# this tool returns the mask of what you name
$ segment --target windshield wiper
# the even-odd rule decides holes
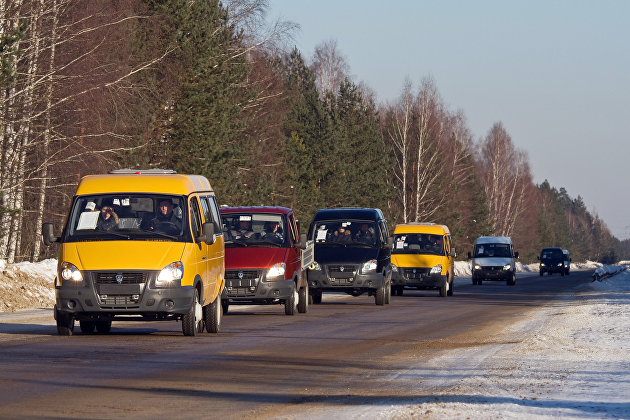
[[[247,242],[240,240],[229,240],[224,243],[227,245],[237,245],[243,247],[247,247],[249,246]]]
[[[332,242],[324,242],[326,243],[321,243],[317,244],[317,246],[334,247],[346,247],[347,245],[346,243]]]
[[[177,240],[179,238],[176,236],[170,235],[162,232],[150,230],[142,229],[135,229],[135,231],[137,231],[145,233],[149,233],[160,236],[168,238],[173,240]]]

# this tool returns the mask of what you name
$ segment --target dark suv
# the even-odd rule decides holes
[[[358,297],[364,293],[375,296],[375,305],[383,305],[389,303],[391,295],[391,269],[390,260],[392,240],[389,236],[386,222],[381,209],[361,208],[318,209],[309,230],[308,239],[314,241],[314,262],[307,271],[307,275],[310,295],[314,304],[321,304],[322,292],[344,292]]]
[[[565,255],[562,248],[556,247],[551,247],[547,248],[543,248],[540,255],[537,259],[540,261],[539,266],[539,273],[542,277],[544,273],[548,273],[549,276],[553,273],[560,273],[562,277],[566,274],[565,259]]]

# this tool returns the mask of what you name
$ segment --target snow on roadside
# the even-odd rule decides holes
[[[46,308],[52,308],[55,301],[54,282],[57,261],[54,259],[48,259],[37,263],[25,262],[14,264],[7,264],[5,260],[0,260],[0,312],[11,312],[23,309]]]
[[[474,375],[468,375],[432,401],[395,408],[380,416],[388,418],[497,418],[508,419],[533,418],[630,418],[630,272],[625,271],[582,287],[575,299],[567,299],[535,313],[532,318],[520,322],[505,332],[508,337],[524,337],[512,346],[502,347],[478,366]],[[460,356],[448,355],[450,359],[464,360],[466,349]]]
[[[455,261],[455,276],[470,276],[472,272],[471,263],[470,261]],[[593,270],[600,268],[600,269],[608,267],[617,267],[615,266],[605,266],[600,263],[589,261],[584,262],[586,263],[570,263],[570,270],[594,269]],[[517,272],[539,272],[539,263],[527,264],[527,265],[520,262],[516,262]]]

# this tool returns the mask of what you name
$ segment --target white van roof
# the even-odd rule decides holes
[[[483,236],[476,239],[475,244],[501,243],[504,244],[512,244],[512,241],[510,237],[504,236]]]

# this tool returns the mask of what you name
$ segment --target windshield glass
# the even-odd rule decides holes
[[[392,252],[394,254],[423,254],[444,255],[445,253],[442,235],[428,234],[398,234],[394,236],[394,248]]]
[[[245,246],[256,247],[289,247],[288,235],[285,220],[282,214],[260,213],[225,213],[221,215],[226,247],[241,247]]]
[[[337,246],[352,247],[373,247],[377,246],[377,226],[375,222],[351,220],[339,220],[337,221],[326,221],[316,223],[313,234],[313,238],[316,246],[328,246],[333,247]]]
[[[79,241],[110,240],[161,240],[184,241],[188,240],[185,202],[184,197],[160,194],[105,194],[99,195],[80,196],[75,199],[66,228],[64,240],[68,242]]]
[[[541,259],[550,259],[557,260],[564,259],[565,257],[564,253],[560,250],[543,250],[541,254]]]
[[[475,258],[484,257],[511,257],[510,248],[509,244],[501,244],[490,243],[486,244],[479,244],[475,246],[474,255]]]

